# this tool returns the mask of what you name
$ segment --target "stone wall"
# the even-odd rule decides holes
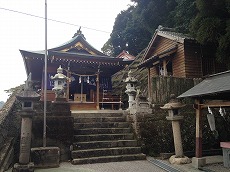
[[[18,147],[16,146],[14,150],[13,146],[18,144],[17,140],[20,133],[20,123],[21,119],[19,115],[16,114],[17,110],[21,108],[20,104],[16,99],[15,94],[20,90],[16,90],[9,98],[0,111],[0,171],[8,168],[10,164],[12,164],[14,160],[14,155],[18,155],[19,151]]]
[[[70,148],[72,144],[74,132],[73,126],[74,120],[72,116],[71,118],[71,113],[70,111],[69,104],[65,103],[57,103],[47,102],[47,115],[46,122],[47,126],[46,130],[47,146],[55,147],[59,147],[61,151],[60,152],[61,158],[60,156],[61,161],[66,161],[70,159]],[[36,114],[33,118],[32,135],[32,147],[42,147],[43,145],[43,120],[44,122],[43,102],[37,102],[34,108],[36,110]]]
[[[142,143],[142,147],[145,153],[151,155],[155,156],[161,153],[170,153],[174,152],[174,146],[172,129],[171,122],[166,119],[168,112],[159,108],[164,105],[156,105],[153,109],[153,114],[143,119],[140,125],[140,130]],[[230,126],[226,127],[224,119],[217,113],[215,114],[216,120],[216,125],[219,136],[216,138],[214,134],[210,129],[207,119],[207,110],[202,110],[203,116],[203,150],[211,150],[220,149],[219,142],[227,139],[227,136],[229,139],[230,134],[226,135],[226,131],[230,131]],[[194,152],[195,148],[195,110],[193,109],[193,105],[190,104],[181,109],[180,114],[185,117],[181,122],[181,127],[182,141],[184,152]],[[225,126],[225,129],[222,127]]]

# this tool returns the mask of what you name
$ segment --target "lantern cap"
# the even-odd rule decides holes
[[[31,76],[33,75],[30,73],[26,81],[24,88],[24,90],[18,94],[16,96],[17,99],[23,101],[36,101],[40,99],[40,94],[37,93],[33,90]]]
[[[169,103],[167,103],[162,107],[159,108],[167,110],[177,109],[181,108],[185,106],[185,104],[183,104],[177,99],[175,98],[177,97],[173,94],[170,95],[170,99]]]
[[[124,81],[126,83],[137,83],[137,79],[132,76],[132,71],[130,70],[129,69],[128,76]]]
[[[63,73],[63,67],[62,69],[61,64],[58,69],[57,67],[57,74],[56,74],[53,76],[51,76],[51,80],[67,80],[67,78]]]

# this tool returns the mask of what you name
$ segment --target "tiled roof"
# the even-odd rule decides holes
[[[200,83],[195,86],[179,96],[178,97],[178,98],[193,97],[200,97],[211,96],[215,96],[219,94],[228,93],[230,92],[230,71],[226,71],[226,72],[219,73],[214,75],[212,75],[207,78]]]
[[[160,33],[171,36],[175,38],[178,38],[191,40],[195,40],[194,38],[186,34],[175,32],[176,31],[172,28],[168,28],[160,26],[157,27],[159,28],[155,31],[159,34]]]

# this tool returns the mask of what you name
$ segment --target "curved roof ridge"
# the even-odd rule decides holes
[[[75,33],[73,37],[73,38],[66,42],[56,47],[49,49],[47,50],[56,51],[60,51],[75,44],[75,43],[80,42],[87,46],[88,48],[89,49],[96,53],[98,55],[106,55],[104,54],[95,48],[90,44],[87,42],[83,34],[82,33],[78,34],[80,33]]]

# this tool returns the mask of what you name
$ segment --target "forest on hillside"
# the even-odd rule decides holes
[[[109,39],[102,48],[102,50],[106,55],[116,56],[124,50],[135,56],[141,52],[148,44],[152,36],[160,24],[164,27],[174,28],[176,32],[187,34],[193,37],[202,45],[210,47],[210,50],[220,62],[224,62],[230,65],[229,55],[230,57],[230,0],[158,0],[130,0],[135,3],[126,10],[122,11],[116,17],[112,32]]]

